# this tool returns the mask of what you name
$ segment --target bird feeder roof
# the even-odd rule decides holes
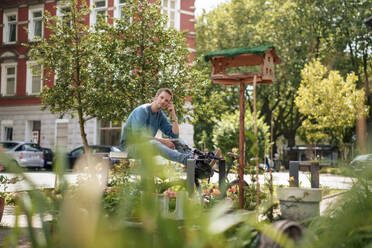
[[[226,57],[233,58],[240,55],[246,55],[246,54],[262,56],[269,50],[272,50],[272,52],[274,56],[274,63],[276,64],[280,63],[280,59],[279,58],[276,54],[274,50],[276,48],[272,45],[268,45],[266,46],[260,46],[245,48],[238,48],[228,49],[217,51],[211,52],[207,54],[204,57],[204,59],[207,63],[213,57],[217,57],[221,56]]]

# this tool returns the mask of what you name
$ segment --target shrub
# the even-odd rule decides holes
[[[239,111],[235,111],[233,114],[227,113],[222,116],[221,121],[215,127],[213,131],[213,141],[216,147],[220,148],[224,154],[239,146]],[[245,119],[245,157],[247,162],[251,158],[255,158],[257,150],[255,146],[255,142],[256,138],[254,134],[254,129],[253,114],[246,110]],[[258,148],[259,158],[263,158],[265,154],[270,148],[270,139],[269,126],[265,124],[262,118],[257,118],[258,142]]]

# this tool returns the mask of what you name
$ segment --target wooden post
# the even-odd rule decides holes
[[[292,185],[298,187],[299,185],[299,162],[297,161],[289,161],[289,175],[290,179],[292,176],[294,180],[293,179]]]
[[[194,192],[195,186],[194,188],[195,180],[195,170],[196,160],[194,159],[188,159],[187,162],[187,168],[186,166],[187,172],[187,180],[186,178],[187,184],[187,190],[189,194],[190,197]]]
[[[257,150],[255,162],[256,162],[256,205],[259,205],[260,203],[260,198],[259,191],[260,193],[259,174],[259,160],[258,162],[259,157],[258,150],[259,152],[258,145],[258,137],[257,122],[257,118],[256,99],[256,91],[257,77],[255,74],[253,81],[253,92],[254,110],[254,132],[256,139],[255,138],[256,148]]]
[[[245,84],[242,82],[240,82],[240,120],[239,141],[239,208],[243,209],[244,205],[244,176],[245,152],[245,136],[244,132],[245,128],[244,126],[245,112],[245,95],[244,97],[245,89]]]
[[[311,177],[311,188],[319,188],[319,170],[320,168],[319,163],[311,163],[310,167]]]
[[[219,173],[219,188],[222,193],[222,196],[225,197],[226,195],[227,188],[226,181],[226,176],[227,178],[226,171],[226,161],[223,159],[218,161]]]

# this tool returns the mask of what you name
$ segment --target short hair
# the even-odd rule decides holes
[[[158,90],[156,94],[156,97],[160,95],[161,93],[165,91],[166,92],[172,97],[170,98],[173,98],[173,94],[171,90],[168,88],[162,88],[158,89]]]

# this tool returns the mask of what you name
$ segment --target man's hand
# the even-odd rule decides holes
[[[175,146],[173,142],[169,139],[157,138],[157,140],[171,149],[175,149]]]
[[[173,101],[172,101],[168,104],[167,109],[167,110],[171,116],[172,128],[172,132],[177,135],[179,134],[179,128],[178,123],[177,116],[175,112],[175,107],[174,109]],[[172,149],[174,149],[173,147]]]
[[[176,120],[177,116],[176,115],[174,106],[172,100],[168,105],[167,110],[171,116],[173,120]]]

